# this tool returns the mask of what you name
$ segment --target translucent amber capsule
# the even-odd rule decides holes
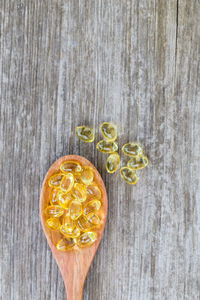
[[[60,230],[61,234],[62,234],[66,237],[77,238],[80,234],[80,230],[76,227],[74,227],[72,231],[70,230],[69,230],[62,225],[60,228]]]
[[[72,161],[67,161],[63,163],[62,163],[60,167],[60,170],[65,173],[69,173],[70,172],[74,173],[78,173],[82,171],[82,167],[81,166],[78,162]]]
[[[80,178],[82,182],[86,185],[88,185],[92,183],[93,182],[94,174],[92,168],[88,167],[84,167],[84,168],[81,174]]]
[[[82,141],[87,142],[93,142],[94,140],[94,132],[92,128],[85,126],[79,126],[77,127],[76,128],[76,133],[77,135]]]
[[[95,227],[100,225],[100,219],[95,213],[91,213],[87,215],[87,218],[89,222],[92,226],[96,226]]]
[[[65,238],[61,240],[57,243],[56,248],[61,251],[66,251],[71,249],[75,246],[76,242],[75,239],[71,238]]]
[[[69,195],[62,192],[59,192],[58,195],[58,203],[62,208],[67,209],[68,209],[68,207],[69,201],[73,200],[69,197]]]
[[[143,152],[142,148],[139,144],[135,143],[128,143],[124,145],[123,144],[122,150],[125,155],[133,157],[142,156]]]
[[[63,177],[63,174],[61,173],[57,174],[53,174],[55,175],[51,176],[48,182],[49,186],[55,188],[56,188],[60,187],[61,181]]]
[[[116,128],[113,124],[108,122],[104,122],[103,124],[102,122],[101,129],[100,127],[102,133],[104,137],[110,141],[115,141],[117,138],[117,133]]]
[[[101,199],[101,192],[99,188],[96,184],[91,184],[87,186],[87,196],[88,198],[92,198]]]
[[[135,157],[130,160],[129,161],[127,165],[130,168],[134,170],[139,170],[145,168],[148,164],[148,158],[146,156],[143,156],[139,157]]]
[[[82,184],[78,183],[75,183],[74,186],[73,192],[74,192],[73,194],[75,198],[81,202],[84,202],[86,199],[86,186]]]
[[[104,140],[102,140],[98,142],[96,146],[96,147],[100,152],[107,153],[112,153],[117,151],[118,150],[118,146],[117,142],[113,142]]]
[[[50,193],[50,204],[53,205],[57,205],[58,203],[58,190],[57,189],[53,189]]]
[[[109,156],[107,159],[106,165],[106,169],[108,173],[112,173],[116,172],[117,168],[118,169],[120,161],[120,157],[118,153],[114,153],[110,155]]]
[[[60,187],[62,190],[62,191],[66,193],[70,191],[72,188],[74,184],[74,177],[72,173],[67,173],[67,174],[63,176],[62,181],[61,179]]]
[[[87,218],[85,215],[81,215],[77,220],[77,226],[81,231],[85,232],[87,231],[92,227]]]
[[[93,212],[99,210],[101,206],[101,202],[98,200],[91,200],[93,201],[89,201],[84,207],[84,210],[83,211],[85,215],[89,215],[88,214]]]
[[[63,226],[67,229],[68,232],[73,231],[74,227],[75,227],[75,223],[74,222],[69,215],[63,217],[63,223],[62,221]]]
[[[78,219],[82,213],[82,203],[81,205],[80,201],[76,200],[74,200],[70,202],[69,206],[71,219],[74,220]]]
[[[83,233],[78,239],[77,242],[79,247],[86,247],[92,245],[95,241],[97,237],[97,234],[94,232],[87,232]]]
[[[46,209],[46,214],[53,217],[61,217],[59,216],[63,215],[64,211],[64,209],[58,205],[51,205],[53,206],[48,206]]]
[[[135,171],[134,172],[131,168],[127,167],[122,167],[120,170],[121,177],[128,183],[133,185],[137,183],[137,177]]]
[[[48,219],[47,220],[46,222],[48,227],[53,230],[59,230],[61,224],[60,223],[59,219],[54,217]]]

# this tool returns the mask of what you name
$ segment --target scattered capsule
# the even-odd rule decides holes
[[[85,232],[89,230],[91,226],[91,225],[88,220],[88,219],[85,215],[81,215],[78,219],[77,222],[77,226],[81,231]]]
[[[118,146],[117,142],[113,142],[104,140],[102,140],[98,142],[96,146],[96,147],[100,152],[107,153],[112,153],[117,151],[118,150]]]
[[[68,207],[69,201],[73,200],[69,197],[69,195],[62,192],[59,192],[58,195],[58,203],[62,208],[67,209],[68,209]]]
[[[61,235],[62,233],[64,236],[69,238],[69,237],[73,238],[77,238],[80,234],[80,230],[76,227],[74,227],[72,231],[69,230],[62,225],[60,228]]]
[[[143,156],[139,157],[135,157],[129,160],[128,164],[126,165],[130,168],[134,170],[139,170],[145,168],[148,164],[148,158],[146,156]]]
[[[116,128],[113,124],[108,122],[104,122],[103,124],[102,122],[101,128],[100,128],[103,135],[107,140],[111,141],[111,142],[116,140],[117,138],[117,133]]]
[[[78,162],[72,161],[65,161],[67,162],[63,162],[60,167],[60,170],[65,173],[70,173],[68,172],[76,173],[80,173],[82,171],[82,167],[81,166]]]
[[[74,220],[78,219],[82,213],[82,203],[81,205],[80,201],[76,200],[74,200],[70,202],[69,206],[71,219]]]
[[[101,197],[101,192],[99,188],[96,184],[91,184],[87,186],[87,198],[93,198],[100,199]]]
[[[94,140],[94,132],[92,128],[85,126],[79,126],[77,127],[76,128],[76,133],[77,135],[82,141],[87,142],[93,142]]]
[[[127,167],[122,167],[120,170],[121,177],[128,183],[133,185],[136,184],[138,179],[137,180],[137,176],[135,172],[135,170],[134,172],[131,168]]]
[[[59,219],[54,217],[48,219],[47,220],[46,222],[48,227],[53,230],[59,230],[61,224],[60,223]]]
[[[75,223],[74,222],[69,215],[65,216],[64,215],[62,223],[63,225],[67,230],[69,232],[73,231],[74,227],[75,227]]]
[[[88,185],[92,183],[93,181],[94,175],[93,171],[91,167],[84,167],[84,168],[81,174],[80,178],[82,182],[86,185]]]
[[[75,183],[74,186],[73,192],[74,192],[73,194],[75,198],[81,202],[84,202],[86,199],[86,186],[82,184],[78,183]]]
[[[114,153],[110,155],[109,156],[107,159],[106,165],[106,169],[108,173],[112,173],[116,172],[117,168],[118,169],[120,161],[120,157],[118,153]]]
[[[93,201],[89,201],[84,207],[83,211],[85,215],[89,215],[88,214],[93,212],[99,210],[101,206],[101,202],[98,200],[91,200]]]
[[[59,216],[63,215],[64,211],[64,209],[58,205],[51,205],[53,206],[48,206],[46,209],[46,214],[53,217],[61,217]]]
[[[66,193],[70,191],[72,188],[74,184],[74,177],[72,173],[66,173],[68,174],[64,175],[61,181],[60,187],[62,190],[62,191]]]
[[[97,235],[95,232],[86,232],[84,233],[78,238],[77,242],[80,247],[84,247],[92,245],[95,242]]]
[[[62,239],[57,243],[56,248],[61,251],[66,251],[71,249],[75,246],[76,242],[75,239],[71,238],[65,238],[63,239]]]
[[[61,173],[57,174],[53,174],[55,175],[51,176],[48,182],[49,186],[55,188],[56,188],[60,187],[61,181],[63,177],[63,174]]]
[[[57,205],[58,203],[58,190],[57,189],[53,189],[50,193],[50,204],[53,205]]]
[[[95,213],[91,213],[87,215],[87,218],[89,222],[92,226],[96,226],[95,227],[100,225],[100,219]]]
[[[128,143],[124,145],[123,144],[122,150],[125,155],[133,157],[142,156],[143,152],[142,148],[139,144],[135,143]]]

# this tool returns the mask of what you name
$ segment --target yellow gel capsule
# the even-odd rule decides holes
[[[53,205],[57,205],[58,203],[58,190],[57,189],[53,189],[50,193],[50,204]]]
[[[59,216],[63,215],[64,211],[64,209],[58,205],[51,205],[53,206],[48,206],[46,209],[46,214],[53,217],[61,217]]]
[[[125,155],[133,157],[142,156],[143,152],[142,148],[139,144],[135,143],[128,143],[124,145],[123,144],[122,150]]]
[[[100,199],[101,197],[101,192],[99,188],[96,184],[91,184],[87,186],[87,197],[89,198],[93,198]]]
[[[62,225],[60,228],[60,233],[64,235],[64,236],[69,238],[69,237],[73,238],[77,238],[80,234],[80,230],[76,227],[74,227],[72,231],[69,230]]]
[[[139,170],[145,168],[148,164],[148,158],[146,156],[143,156],[139,157],[135,157],[130,160],[129,161],[127,165],[130,168],[134,170]]]
[[[74,173],[78,173],[82,171],[82,167],[81,166],[78,162],[72,161],[67,161],[63,163],[62,163],[60,167],[60,170],[65,173],[69,173],[70,172]]]
[[[61,224],[60,223],[59,219],[54,217],[48,219],[47,220],[46,222],[48,227],[53,230],[59,230]]]
[[[58,203],[62,208],[67,209],[68,209],[68,207],[69,201],[73,200],[68,196],[69,195],[62,192],[59,192],[58,195]]]
[[[121,177],[128,183],[133,185],[136,184],[138,179],[137,178],[135,171],[134,172],[131,168],[127,167],[122,167],[120,170]]]
[[[86,247],[92,245],[95,241],[97,237],[97,234],[94,232],[87,232],[83,233],[78,239],[77,242],[79,247]]]
[[[78,219],[82,213],[82,203],[81,205],[80,201],[76,200],[74,200],[70,202],[69,206],[71,219],[74,220]]]
[[[89,222],[92,226],[96,226],[95,227],[100,225],[100,219],[95,213],[91,213],[87,215],[87,218]]]
[[[91,225],[88,220],[86,216],[85,215],[81,215],[78,219],[77,222],[77,226],[81,231],[85,232],[89,230],[91,226]]]
[[[78,183],[75,183],[74,186],[73,192],[74,192],[73,194],[75,198],[81,202],[84,202],[86,199],[86,186],[82,184]]]
[[[100,152],[107,153],[113,153],[117,151],[118,150],[118,146],[117,142],[105,141],[107,140],[102,140],[98,142],[96,146],[96,147]]]
[[[113,124],[108,122],[104,122],[103,124],[102,122],[101,128],[100,128],[103,135],[107,140],[111,141],[115,141],[117,138],[117,133],[116,128]]]
[[[93,182],[94,174],[92,168],[88,167],[84,167],[84,168],[81,174],[80,178],[82,182],[86,185],[88,185],[92,183]]]
[[[65,216],[64,215],[62,223],[65,228],[66,228],[68,232],[73,231],[74,227],[75,227],[75,223],[74,222],[69,215]]]
[[[66,193],[70,191],[72,188],[74,184],[74,177],[72,173],[66,173],[68,174],[64,175],[61,181],[60,187],[62,190],[62,191]]]
[[[89,201],[84,207],[84,210],[83,211],[85,215],[89,215],[88,214],[93,212],[99,210],[101,206],[101,202],[98,200],[91,200],[93,201]]]
[[[62,177],[63,179],[63,174],[61,173],[57,174],[53,174],[55,175],[51,176],[48,182],[49,186],[55,188],[59,188],[61,183]]]
[[[106,169],[108,173],[112,173],[116,172],[117,168],[118,169],[120,162],[120,157],[118,153],[114,153],[110,155],[109,156],[107,159],[106,165]]]
[[[56,248],[61,251],[66,251],[71,249],[75,246],[76,242],[75,239],[71,238],[65,238],[61,240],[57,243]]]
[[[76,128],[76,133],[77,135],[82,141],[87,142],[93,142],[94,140],[94,132],[92,128],[85,126],[79,126],[77,127]]]

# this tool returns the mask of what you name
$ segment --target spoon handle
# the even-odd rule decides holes
[[[83,292],[83,287],[77,285],[77,284],[74,286],[66,287],[67,300],[82,300]]]

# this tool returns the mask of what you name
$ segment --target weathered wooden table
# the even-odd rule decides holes
[[[38,213],[40,188],[45,174],[52,163],[60,156],[71,153],[83,155],[93,163],[101,173],[107,188],[109,199],[108,221],[103,239],[87,278],[84,293],[84,300],[149,300],[200,299],[200,98],[200,2],[196,0],[141,1],[47,0],[1,0],[0,75],[1,100],[0,107],[0,147],[1,165],[0,188],[1,200],[0,204],[1,224],[0,247],[1,272],[0,279],[1,300],[47,300],[65,299],[64,285],[41,228]],[[119,173],[109,176],[105,171],[106,156],[96,151],[95,144],[83,144],[75,137],[75,126],[82,124],[88,124],[96,128],[96,142],[100,139],[99,129],[100,122],[112,120],[119,125],[119,146],[128,141],[141,141],[150,160],[150,166],[140,173],[140,180],[134,188],[122,182]],[[124,163],[128,160],[123,156]]]

